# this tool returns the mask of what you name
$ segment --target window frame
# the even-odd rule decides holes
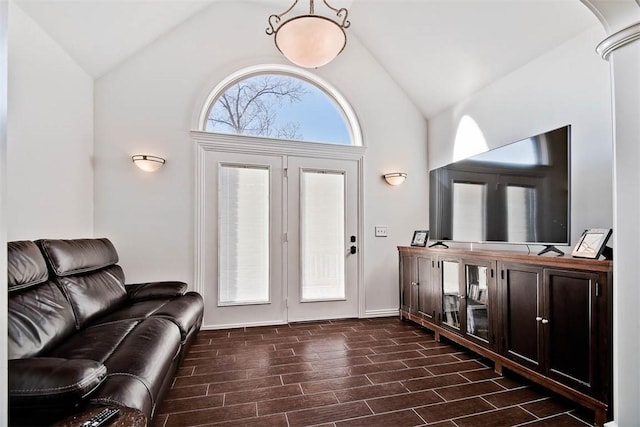
[[[332,145],[363,146],[363,139],[358,120],[354,110],[344,97],[328,82],[311,72],[292,66],[280,64],[263,64],[244,68],[231,74],[217,84],[209,94],[201,110],[197,126],[199,131],[217,134],[221,133],[207,131],[207,123],[210,110],[224,92],[237,83],[248,78],[268,74],[278,74],[300,79],[313,85],[327,96],[335,105],[338,110],[343,116],[345,123],[350,135],[351,144],[340,144],[325,142]],[[311,144],[324,143],[321,141],[300,141]],[[242,135],[248,137],[256,137],[249,135]],[[292,141],[287,138],[282,141]]]

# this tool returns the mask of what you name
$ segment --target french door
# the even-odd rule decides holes
[[[358,300],[357,273],[359,245],[357,203],[357,162],[348,160],[334,160],[294,157],[289,157],[287,170],[288,208],[287,292],[288,320],[293,321],[354,317],[358,315]]]
[[[206,150],[200,159],[200,187],[197,195],[199,215],[197,220],[198,246],[196,273],[197,288],[203,295],[205,302],[204,326],[213,328],[277,324],[295,321],[350,317],[358,317],[359,225],[358,187],[359,165],[357,160],[330,159],[279,154],[275,155]]]
[[[208,151],[206,155],[204,169],[204,191],[199,195],[204,216],[200,234],[203,250],[200,266],[202,281],[199,289],[205,301],[204,326],[229,327],[244,325],[273,324],[286,322],[285,289],[279,285],[283,280],[283,262],[282,237],[283,233],[282,204],[284,199],[282,189],[283,157],[213,152]]]

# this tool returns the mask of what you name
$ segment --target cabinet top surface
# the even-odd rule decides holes
[[[448,249],[398,246],[398,250],[402,253],[418,255],[422,254],[430,256],[449,256],[465,258],[477,258],[486,260],[488,259],[506,262],[524,263],[548,267],[566,268],[595,271],[606,272],[612,271],[612,261],[608,260],[600,260],[577,258],[567,255],[562,256],[548,255],[539,256],[522,252],[489,250],[473,250],[450,248]]]

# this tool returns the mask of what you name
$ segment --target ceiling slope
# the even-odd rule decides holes
[[[429,118],[460,101],[487,85],[598,23],[596,19],[579,0],[332,0],[333,6],[348,7],[351,26],[347,31],[359,39],[419,108],[425,117]],[[13,0],[28,14],[94,78],[100,77],[149,44],[212,4],[229,0]],[[257,4],[273,7],[273,13],[280,13],[291,4],[291,0],[232,0],[232,4],[245,8]],[[348,47],[341,55],[348,55]]]
[[[577,0],[503,0],[493,1],[471,0],[423,0],[419,1],[355,1],[350,14],[353,30],[377,59],[420,109],[424,116],[428,118],[453,105],[485,86],[511,72],[598,23],[595,17]]]

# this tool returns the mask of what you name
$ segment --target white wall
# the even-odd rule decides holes
[[[595,52],[595,47],[605,34],[601,26],[597,26],[581,34],[492,84],[450,109],[429,120],[429,170],[452,162],[458,122],[465,116],[471,117],[478,124],[490,149],[568,124],[572,124],[571,217],[572,244],[575,244],[584,228],[611,228],[613,220],[611,79],[608,66]],[[571,248],[563,247],[564,252],[570,252]],[[508,247],[517,250],[524,247]]]
[[[9,240],[44,238],[89,237],[93,236],[93,79],[82,70],[59,45],[13,2],[9,2],[8,43],[8,107],[7,156],[7,236]]]
[[[8,57],[7,52],[8,43],[7,39],[8,7],[7,2],[0,2],[0,246],[0,271],[7,271],[6,226],[6,214],[7,210],[6,197],[6,161],[7,105]],[[2,354],[0,354],[0,390],[8,390],[7,373],[8,364],[7,334],[2,333],[0,337],[0,347]],[[3,273],[0,277],[0,330],[4,331],[8,330],[7,313],[8,309],[7,300],[7,275]],[[0,408],[4,408],[0,413],[0,426],[8,425],[8,393],[4,392],[0,394]]]
[[[111,72],[97,80],[95,88],[95,233],[112,238],[121,255],[121,262],[130,282],[146,280],[177,279],[193,283],[194,255],[194,184],[193,145],[188,132],[196,127],[196,118],[209,91],[224,78],[241,68],[262,63],[286,63],[264,31],[270,9],[228,2],[214,5],[155,42]],[[409,243],[413,230],[427,226],[427,193],[426,122],[415,107],[350,32],[347,48],[335,62],[315,72],[340,91],[348,99],[359,118],[367,151],[365,158],[365,234],[364,239],[366,298],[366,310],[371,315],[398,312],[398,263],[396,246]],[[130,156],[137,153],[158,155],[167,158],[167,165],[156,174],[145,174],[132,166]],[[397,170],[407,172],[410,176],[401,187],[390,187],[380,178],[383,173]],[[389,225],[389,238],[373,238],[374,225]]]
[[[637,272],[638,256],[637,243],[640,238],[640,170],[638,166],[640,162],[640,120],[640,78],[640,2],[632,0],[612,2],[604,0],[582,0],[599,18],[607,29],[608,36],[598,48],[606,48],[599,51],[610,66],[613,83],[614,139],[614,232],[616,238],[614,245],[614,261],[613,344],[613,389],[614,403],[613,407],[614,421],[605,425],[613,427],[637,425],[640,418],[640,372],[637,368],[637,357],[640,347],[638,328],[640,324],[640,289],[637,285]]]

